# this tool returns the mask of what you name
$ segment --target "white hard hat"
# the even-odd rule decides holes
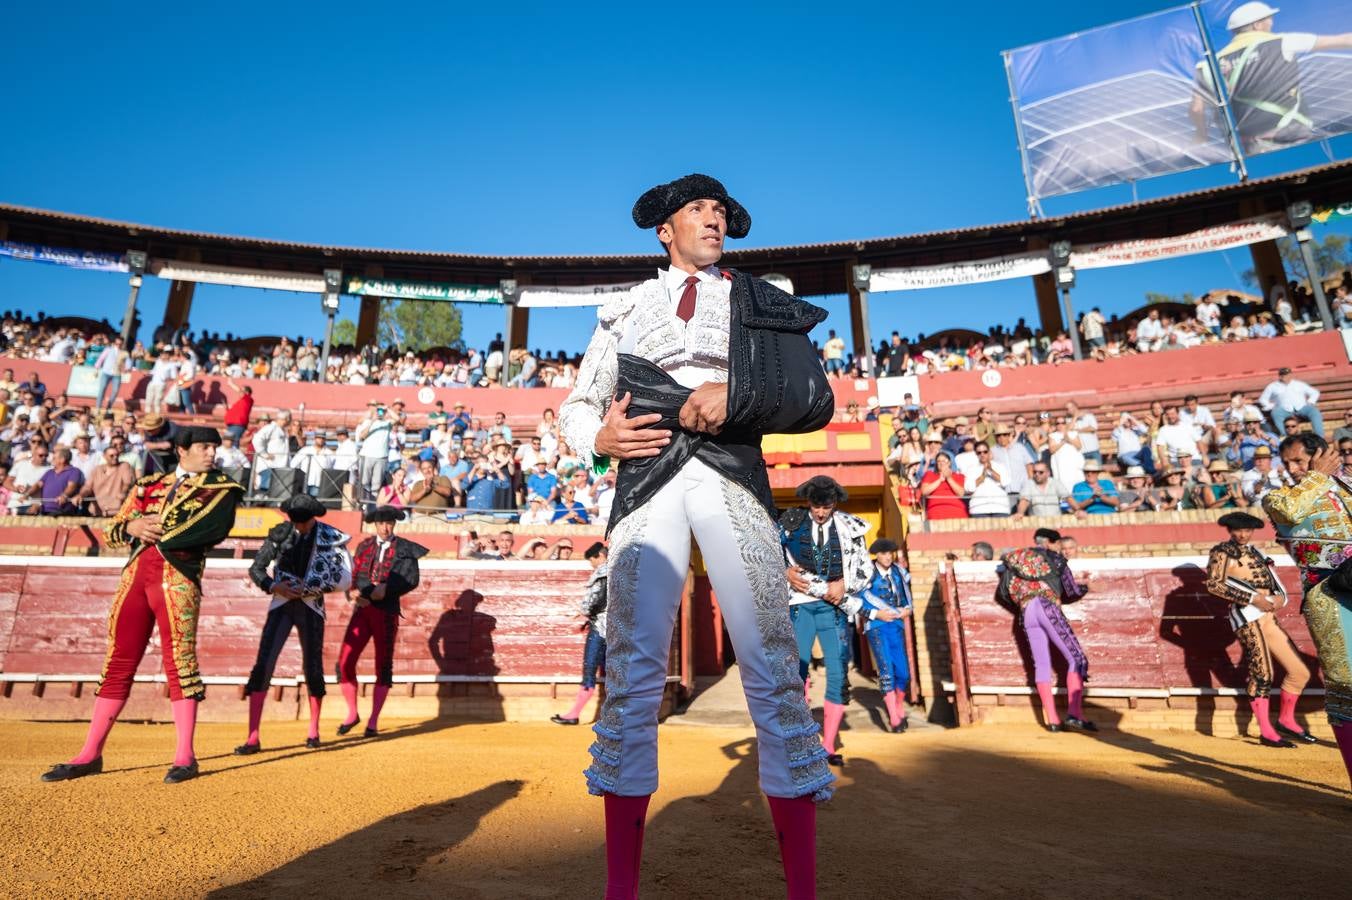
[[[1247,2],[1239,6],[1231,13],[1226,26],[1228,30],[1234,31],[1273,16],[1278,13],[1279,9],[1268,6],[1265,2]]]

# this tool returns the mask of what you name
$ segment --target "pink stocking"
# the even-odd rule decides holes
[[[323,698],[311,695],[309,698],[309,705],[310,717],[308,737],[314,739],[319,738],[319,724]]]
[[[811,707],[811,679],[806,677],[804,685],[804,694],[805,700],[809,708]]]
[[[845,712],[845,705],[826,700],[823,707],[823,730],[822,743],[828,754],[834,754],[836,750],[836,740]]]
[[[267,695],[267,690],[251,692],[248,697],[249,707],[249,727],[246,743],[257,746],[260,742],[260,735],[261,719]]]
[[[1251,707],[1262,737],[1272,741],[1280,741],[1281,737],[1272,726],[1270,719],[1270,699],[1267,695],[1251,699]]]
[[[1036,687],[1042,706],[1046,725],[1059,725],[1060,721],[1056,708],[1052,686],[1049,682],[1037,682]]]
[[[193,745],[199,700],[185,699],[171,702],[177,739],[173,766],[190,766],[195,760]]]
[[[348,708],[347,716],[343,724],[351,725],[355,724],[359,719],[357,702],[358,690],[357,682],[340,682],[340,688]]]
[[[388,694],[390,690],[390,686],[380,685],[376,685],[373,689],[372,709],[367,724],[368,729],[374,730],[378,728],[378,721],[381,710]]]
[[[897,711],[897,716],[898,722],[893,724],[899,724],[907,718],[906,704],[904,692],[900,690],[893,690],[892,695],[895,699]]]
[[[768,797],[786,879],[788,900],[815,900],[816,866],[816,806],[810,797],[788,798]]]
[[[1278,721],[1281,725],[1294,732],[1304,732],[1295,719],[1295,711],[1300,694],[1292,692],[1282,691],[1279,696],[1280,709]]]
[[[604,900],[633,900],[637,897],[644,828],[650,796],[622,796],[606,793],[604,797],[606,843],[607,879]]]
[[[1334,736],[1341,753],[1342,759],[1350,779],[1352,779],[1352,722],[1332,727]]]
[[[595,687],[588,688],[583,686],[579,690],[572,708],[565,714],[564,718],[573,719],[578,719],[582,710],[595,692]]]
[[[888,713],[890,725],[894,728],[900,725],[901,718],[897,708],[897,698],[895,692],[889,692],[884,695],[884,700]]]
[[[80,752],[70,760],[70,764],[86,764],[101,756],[104,744],[118,716],[125,705],[126,699],[101,698],[96,698],[86,741]]]
[[[1083,718],[1083,711],[1082,704],[1084,685],[1082,678],[1076,671],[1069,671],[1066,678],[1068,697],[1068,714],[1076,718]]]

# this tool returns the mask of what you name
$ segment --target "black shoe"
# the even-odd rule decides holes
[[[361,722],[360,716],[359,718],[350,723],[341,723],[337,728],[337,734],[340,736],[347,734]]]
[[[843,768],[845,764],[845,762],[842,755],[838,753],[832,753],[827,756],[828,765]]]
[[[75,779],[89,775],[101,774],[103,766],[101,755],[88,763],[82,764],[76,764],[64,763],[55,765],[40,777],[43,782],[55,782]]]
[[[1276,748],[1292,748],[1296,745],[1285,739],[1272,740],[1260,735],[1260,743],[1264,746]]]
[[[907,731],[909,726],[909,719],[902,719],[899,724],[892,729],[893,733],[901,734]]]
[[[1099,730],[1097,726],[1094,722],[1073,716],[1067,716],[1063,723],[1066,728],[1087,732],[1096,732]]]
[[[1049,723],[1044,727],[1048,732],[1057,733],[1062,732],[1065,727],[1062,723]]]
[[[1296,741],[1311,744],[1318,744],[1320,740],[1307,731],[1299,731],[1288,728],[1277,722],[1275,726],[1277,731]]]
[[[557,714],[551,716],[550,721],[559,725],[574,726],[579,725],[579,719],[575,718],[567,718]]]
[[[253,755],[259,753],[262,749],[260,744],[256,743],[246,743],[236,747],[233,751],[234,755],[243,756]]]
[[[305,742],[305,747],[312,749],[317,749],[322,745],[319,737],[308,737]]]
[[[177,784],[198,777],[199,773],[199,767],[197,761],[195,761],[186,766],[172,766],[169,770],[164,779],[164,783],[169,784]]]
[[[364,730],[363,736],[366,738],[371,738],[378,737],[379,733],[377,729],[369,727]]]

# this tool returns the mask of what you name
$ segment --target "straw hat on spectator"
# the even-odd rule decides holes
[[[1085,473],[1096,472],[1102,472],[1103,468],[1100,463],[1093,459],[1089,459],[1085,461],[1082,469]]]
[[[998,424],[995,428],[993,432],[995,436],[1008,435],[1012,435],[1014,430],[1005,424]]]
[[[1221,459],[1213,460],[1208,466],[1206,471],[1214,473],[1221,472],[1227,472],[1231,471],[1230,467],[1227,462]]]
[[[931,430],[925,434],[923,440],[924,443],[943,443],[943,438],[941,433],[935,430]]]
[[[1265,420],[1262,415],[1252,410],[1250,410],[1244,414],[1244,422],[1257,422],[1261,423]]]
[[[1157,474],[1155,480],[1156,485],[1161,485],[1165,483],[1169,476],[1176,474],[1183,475],[1183,471],[1179,467],[1170,466],[1161,469]]]
[[[157,413],[152,413],[142,418],[140,423],[143,429],[148,432],[152,432],[157,430],[165,425],[165,420],[163,416]],[[265,421],[268,416],[264,415],[259,418]]]
[[[954,421],[955,425],[961,426],[970,425],[970,420],[965,416],[958,416]]]
[[[1272,458],[1272,450],[1267,446],[1261,446],[1256,448],[1253,454],[1253,458]]]
[[[1126,470],[1124,477],[1128,479],[1135,478],[1143,478],[1147,477],[1147,474],[1141,465],[1131,465]]]

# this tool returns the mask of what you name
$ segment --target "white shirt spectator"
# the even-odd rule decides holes
[[[1005,486],[1009,483],[1010,473],[1002,464],[992,461],[989,466],[1001,477],[999,481],[988,476],[981,480],[982,469],[978,463],[977,471],[964,476],[964,483],[969,496],[969,513],[974,516],[991,514],[1008,515],[1010,511],[1010,499]]]
[[[1142,438],[1148,434],[1148,430],[1141,424],[1134,427],[1120,424],[1113,430],[1112,435],[1116,448],[1116,453],[1119,458],[1124,454],[1139,453],[1143,448]]]
[[[959,474],[966,476],[980,471],[980,462],[977,454],[973,451],[964,451],[955,455],[953,463]]]
[[[1257,505],[1268,492],[1283,486],[1277,468],[1270,469],[1266,477],[1255,468],[1244,472],[1241,478],[1241,488],[1244,498],[1252,504]]]
[[[215,457],[216,466],[225,469],[240,469],[247,468],[249,464],[248,457],[240,447],[218,447]]]
[[[1062,485],[1079,483],[1084,480],[1083,471],[1085,460],[1082,451],[1066,440],[1066,436],[1077,436],[1083,440],[1083,436],[1073,430],[1064,433],[1057,431],[1051,432],[1051,442],[1061,442],[1061,446],[1051,456],[1050,465],[1052,472],[1052,478]]]
[[[77,450],[71,449],[71,465],[80,470],[87,481],[91,475],[94,469],[101,461],[101,453],[91,452],[82,454]]]
[[[34,499],[22,499],[19,495],[26,488],[36,483],[53,467],[49,464],[35,465],[28,456],[14,462],[9,471],[15,485],[15,492],[9,503],[11,510],[29,506],[36,502]]]
[[[82,425],[75,419],[69,419],[64,421],[57,438],[56,443],[73,448],[75,437],[82,435],[93,438],[94,434],[94,429],[92,425]]]
[[[1201,455],[1191,426],[1184,423],[1180,420],[1177,424],[1161,426],[1157,433],[1156,442],[1167,450],[1170,464],[1176,464],[1180,456],[1188,456],[1195,460],[1200,459]]]
[[[1196,308],[1196,317],[1199,323],[1208,329],[1219,328],[1220,324],[1221,312],[1218,304],[1212,301],[1201,301]]]
[[[1297,410],[1309,404],[1316,404],[1320,396],[1320,392],[1306,383],[1297,379],[1284,383],[1279,380],[1274,381],[1265,388],[1258,401],[1263,410],[1270,412],[1279,407],[1290,412]]]
[[[1008,447],[1002,447],[997,444],[991,447],[991,460],[1002,467],[1010,474],[1004,488],[1008,493],[1018,494],[1029,480],[1028,468],[1034,460],[1022,444],[1012,441]]]
[[[164,385],[173,381],[176,376],[178,369],[177,363],[161,357],[157,359],[153,365],[149,376],[151,381],[161,385]]]
[[[1164,336],[1164,328],[1160,321],[1147,316],[1137,323],[1136,333],[1138,350],[1142,352],[1148,352],[1155,349]]]
[[[381,458],[388,458],[391,438],[391,423],[388,418],[384,419],[367,418],[362,420],[357,427],[356,437],[360,442],[359,456],[372,459]]]
[[[1097,434],[1098,421],[1093,413],[1085,411],[1072,423],[1079,435],[1081,443],[1081,454],[1096,453],[1100,452],[1100,443]]]
[[[252,438],[255,471],[260,472],[286,466],[289,453],[289,440],[285,428],[275,420],[262,427]]]
[[[323,471],[335,468],[335,454],[333,450],[327,447],[318,450],[314,445],[310,444],[303,447],[296,453],[292,460],[292,467],[301,469],[306,472],[306,482],[308,487],[319,487]]]
[[[349,437],[338,442],[334,454],[334,469],[350,472],[356,466],[359,453],[359,446],[356,441]]]

